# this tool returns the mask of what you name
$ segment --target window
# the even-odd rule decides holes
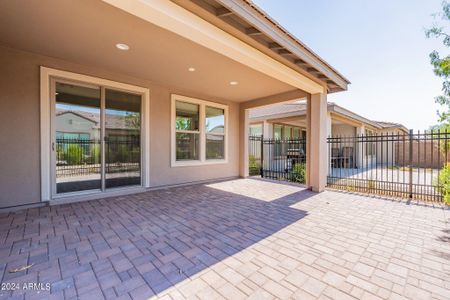
[[[180,101],[176,101],[176,118],[175,122],[176,138],[176,161],[189,160],[199,160],[199,141],[200,129],[199,125],[200,113],[199,105]]]
[[[206,106],[206,142],[206,159],[224,159],[225,155],[224,151],[225,137],[224,129],[225,125],[225,113],[224,109]]]
[[[249,127],[249,135],[252,136],[261,136],[263,134],[263,130],[262,129],[263,125],[261,124],[251,124]]]
[[[274,127],[274,139],[282,139],[282,130],[283,126],[281,125],[275,124]]]
[[[226,162],[227,120],[227,107],[222,105],[200,100],[177,95],[172,95],[172,131],[174,136],[172,138],[172,166],[182,166],[204,164],[211,163]]]
[[[281,124],[274,124],[273,127],[273,138],[276,139],[297,139],[303,137],[305,137],[300,134],[302,133],[302,129],[300,127],[292,126]]]
[[[284,126],[283,133],[284,131],[283,138],[286,139],[290,139],[292,138],[291,133],[291,127],[287,126]]]

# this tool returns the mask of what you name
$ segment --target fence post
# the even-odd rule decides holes
[[[260,176],[263,177],[264,177],[263,170],[264,154],[264,135],[261,135],[260,144]]]
[[[413,196],[413,186],[412,182],[413,178],[412,167],[412,161],[413,153],[412,155],[413,149],[413,131],[414,130],[410,129],[409,134],[409,198],[412,198]]]

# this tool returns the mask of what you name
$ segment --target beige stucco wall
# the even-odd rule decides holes
[[[354,137],[356,134],[356,128],[353,126],[345,124],[332,124],[332,136],[352,137]]]
[[[224,99],[207,97],[200,92],[180,90],[129,76],[44,56],[20,51],[0,46],[0,64],[2,68],[0,83],[0,101],[2,105],[0,111],[0,207],[10,206],[40,202],[40,155],[39,112],[40,98],[39,66],[44,66],[88,75],[145,87],[150,90],[150,183],[153,187],[237,176],[239,175],[239,136],[238,132],[239,118],[239,106],[235,103],[229,102]],[[228,163],[214,165],[170,168],[170,114],[171,106],[170,96],[174,93],[229,105],[229,114]]]
[[[401,134],[399,135],[407,134],[402,131],[398,129],[387,129],[383,130],[378,130],[376,135],[384,135],[383,142],[377,142],[377,160],[378,164],[386,165],[391,166],[397,161],[395,147],[395,143],[391,141],[385,142],[390,139],[386,136],[392,135],[396,135]]]

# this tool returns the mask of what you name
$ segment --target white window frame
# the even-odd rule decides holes
[[[203,165],[220,164],[228,163],[228,109],[229,106],[213,102],[190,97],[175,94],[171,94],[171,167],[199,166]],[[176,101],[184,102],[199,105],[199,160],[190,160],[176,161],[176,132],[184,132],[176,130]],[[206,106],[214,108],[224,109],[224,159],[206,159],[206,123],[205,125],[206,117]],[[186,131],[185,132],[194,133],[197,131]],[[221,135],[217,133],[212,133],[215,135]]]
[[[55,197],[52,192],[53,181],[52,174],[52,128],[52,118],[54,117],[52,112],[51,83],[54,78],[60,81],[67,80],[82,84],[92,84],[126,92],[136,93],[142,95],[142,125],[141,129],[142,149],[141,151],[142,155],[141,161],[142,169],[142,179],[141,186],[133,187],[124,187],[102,192],[98,191],[80,193],[74,196],[73,200],[85,198],[91,199],[111,196],[117,194],[121,194],[122,189],[126,194],[134,190],[139,191],[150,186],[150,97],[149,89],[137,86],[95,77],[41,66],[40,69],[40,122],[41,176],[41,201],[51,201],[56,202],[59,196]],[[93,194],[93,197],[88,197],[88,194]],[[72,197],[68,194],[67,198]]]

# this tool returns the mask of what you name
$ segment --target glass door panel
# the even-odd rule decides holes
[[[100,117],[101,97],[100,88],[80,86],[78,85],[55,82],[55,106],[54,139],[53,150],[55,154],[55,167],[56,189],[57,194],[63,193],[97,189],[101,189],[101,124]]]
[[[141,184],[141,96],[114,90],[106,89],[105,94],[105,124],[104,128],[105,144],[105,187],[109,188]]]

